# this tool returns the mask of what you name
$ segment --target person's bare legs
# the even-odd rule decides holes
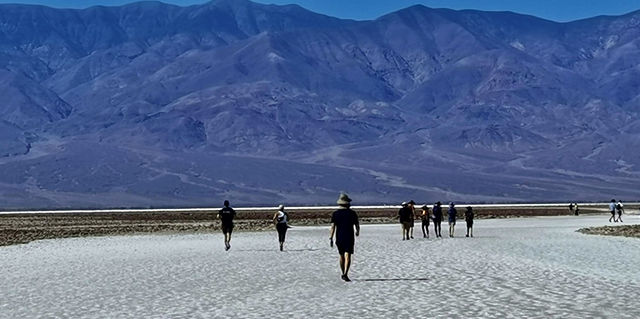
[[[621,222],[623,222],[621,217],[622,213],[618,213],[618,220]]]
[[[343,280],[347,281],[351,281],[348,276],[349,268],[350,270],[351,258],[351,254],[349,253],[345,253],[343,259],[344,259],[344,263]]]
[[[229,232],[227,233],[225,233],[225,246],[226,250],[229,250],[230,248],[231,233]]]
[[[348,276],[349,268],[350,270],[351,258],[351,254],[345,252],[344,254],[340,254],[340,266],[342,274],[341,277],[343,280],[348,282],[351,281]]]
[[[414,228],[412,225],[409,229],[410,238],[413,239],[413,232]]]

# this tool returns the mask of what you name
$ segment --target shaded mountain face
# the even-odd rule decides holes
[[[420,201],[519,201],[604,200],[611,196],[638,199],[640,112],[640,12],[617,17],[600,17],[563,24],[507,12],[456,11],[415,6],[369,21],[350,21],[319,15],[296,6],[261,5],[244,0],[219,0],[201,5],[181,7],[155,2],[142,2],[119,7],[94,7],[83,10],[64,10],[38,6],[0,5],[0,206],[14,208],[43,207],[217,206],[225,197],[242,205],[301,204],[325,204],[333,202],[338,191],[347,190],[359,203],[393,203],[409,198]]]

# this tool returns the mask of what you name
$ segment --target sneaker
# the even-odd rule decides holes
[[[343,280],[346,282],[350,282],[351,281],[349,277],[346,275],[342,275],[341,278]]]

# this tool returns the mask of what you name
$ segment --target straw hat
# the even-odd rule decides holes
[[[346,206],[350,205],[351,200],[352,201],[347,194],[343,193],[341,193],[337,201],[337,204],[341,206]]]

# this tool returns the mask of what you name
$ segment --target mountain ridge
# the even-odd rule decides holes
[[[21,208],[27,201],[31,207],[125,207],[214,205],[224,196],[246,204],[267,204],[294,198],[295,204],[327,203],[342,189],[366,203],[388,203],[403,198],[433,200],[515,201],[596,200],[610,196],[638,198],[634,180],[640,175],[638,148],[640,85],[639,23],[633,19],[637,12],[613,18],[594,18],[565,24],[510,12],[461,11],[414,6],[367,21],[344,20],[314,13],[297,6],[264,5],[246,1],[223,0],[183,7],[152,1],[116,7],[94,7],[80,10],[0,5],[0,84],[8,102],[1,105],[0,207]]]

